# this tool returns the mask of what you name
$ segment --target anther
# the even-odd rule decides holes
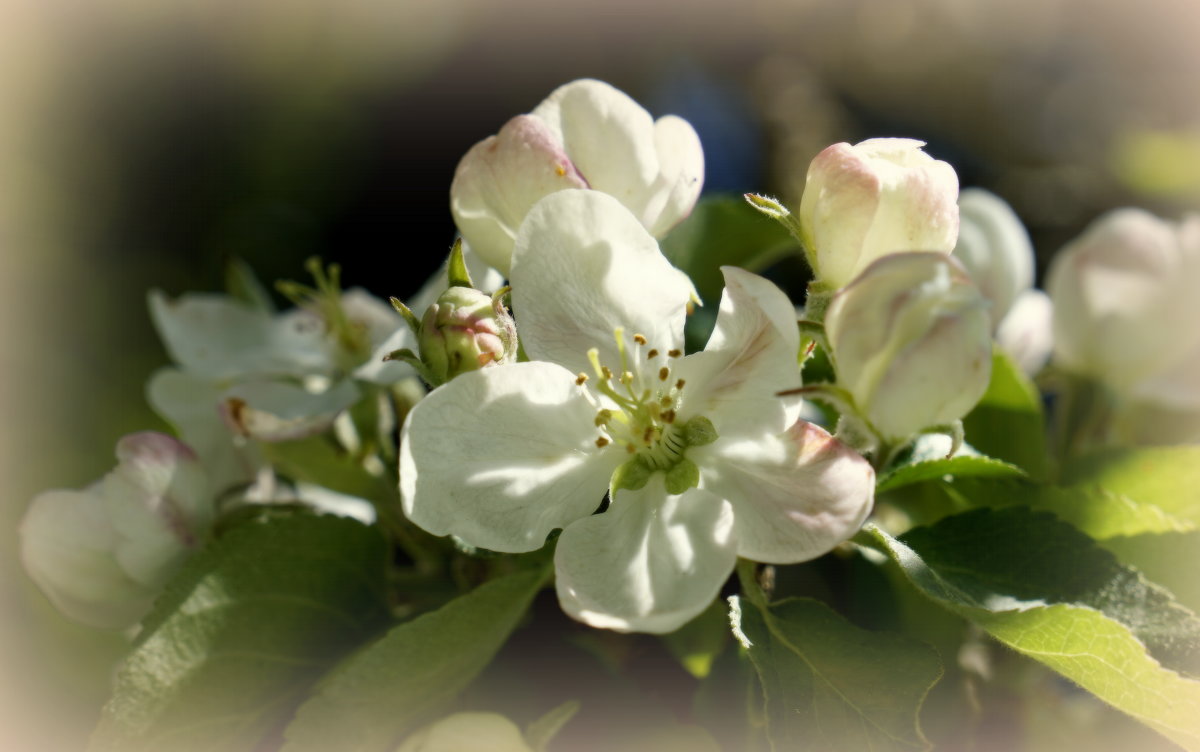
[[[660,405],[665,408],[669,408],[674,402],[671,397],[663,395],[660,399]]]
[[[611,369],[606,366],[602,366],[601,369],[604,380],[611,380],[613,376]]]
[[[643,346],[647,344],[647,340],[645,336],[639,333],[640,334],[635,334],[633,338],[636,343]]]
[[[668,351],[668,357],[675,358],[679,357],[682,353],[682,351],[678,349],[673,349]]]
[[[597,427],[605,425],[613,416],[612,412],[606,409],[602,409],[597,414],[594,422]]]
[[[634,376],[632,372],[628,371],[624,371],[620,378],[621,383],[627,385],[631,384],[633,380]]]
[[[651,442],[654,437],[654,427],[647,427],[643,434],[643,443],[648,444]]]
[[[608,445],[610,442],[607,438],[603,437],[599,437],[595,440],[595,444],[598,448],[602,448]]]
[[[678,390],[682,390],[686,383],[684,379],[678,379],[675,384],[675,388]]]
[[[589,377],[584,373],[580,372],[577,376],[575,383],[581,386],[587,381]]]
[[[676,414],[675,410],[665,410],[662,415],[662,420],[666,423],[670,424],[674,423],[676,418]]]
[[[665,367],[661,367],[658,373],[659,381],[666,381],[669,376],[670,372],[669,368]]]
[[[659,351],[656,349],[652,349],[647,352],[647,359],[653,359],[659,355]]]

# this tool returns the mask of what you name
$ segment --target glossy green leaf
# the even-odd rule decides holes
[[[1200,619],[1174,601],[1168,592],[1146,580],[1073,527],[1044,512],[1016,508],[976,510],[944,519],[933,526],[914,529],[897,540],[871,524],[857,539],[887,553],[919,591],[988,631],[994,638],[1058,671],[1104,700],[1153,727],[1188,749],[1200,749],[1200,681],[1192,678],[1200,663]]]
[[[425,721],[462,691],[487,665],[515,628],[547,576],[541,568],[508,575],[487,583],[433,611],[393,628],[380,640],[350,657],[320,682],[314,695],[302,706],[286,732],[285,752],[391,752],[404,734]]]
[[[377,530],[349,519],[306,514],[271,515],[237,526],[189,561],[160,598],[117,677],[115,690],[92,740],[92,751],[159,752],[254,750],[285,719],[314,681],[334,662],[380,629],[386,618],[383,591],[387,547]]]
[[[1003,461],[984,456],[960,455],[955,457],[924,460],[901,465],[893,468],[877,480],[877,492],[884,492],[921,482],[946,478],[978,477],[1015,479],[1024,477],[1025,473],[1021,468]]]
[[[1023,469],[1033,478],[1046,478],[1048,471],[1048,456],[1045,435],[1045,423],[1040,395],[1036,387],[1004,353],[997,349],[993,356],[992,373],[988,388],[980,402],[963,420],[967,442],[984,454],[1013,464]]]
[[[943,673],[940,659],[932,647],[900,635],[860,630],[819,601],[789,598],[762,609],[744,600],[734,610],[735,624],[749,642],[748,653],[762,682],[768,735],[775,750],[919,750],[930,748],[920,729],[918,716],[926,695]]]
[[[724,285],[720,265],[733,265],[757,271],[789,253],[800,253],[796,242],[781,224],[763,215],[748,205],[741,196],[712,196],[701,200],[687,218],[670,232],[661,244],[663,252],[674,265],[689,274],[705,304],[716,305]]]

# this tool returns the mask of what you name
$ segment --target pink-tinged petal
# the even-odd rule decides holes
[[[865,159],[849,143],[837,143],[821,151],[810,165],[801,202],[800,215],[804,237],[811,258],[816,255],[819,275],[833,287],[840,287],[853,278],[855,269],[859,268],[859,256],[877,210],[882,181]]]
[[[627,457],[619,448],[598,449],[595,442],[599,435],[594,423],[596,411],[585,388],[575,383],[575,375],[552,363],[527,362],[492,367],[460,375],[424,398],[408,415],[401,436],[400,487],[405,512],[413,522],[435,535],[453,534],[475,546],[503,552],[520,552],[540,549],[549,533],[593,512],[601,504],[614,468]]]
[[[712,421],[720,436],[730,438],[737,435],[781,432],[798,418],[799,402],[776,397],[777,392],[801,385],[798,361],[799,337],[794,306],[780,289],[768,280],[735,267],[722,267],[726,282],[715,328],[704,351],[690,355],[678,364],[673,377],[685,379],[684,400],[680,408],[681,417],[705,416]]]
[[[104,501],[96,487],[83,491],[47,491],[33,500],[18,529],[21,561],[27,573],[55,606],[68,617],[94,627],[113,629],[125,628],[137,622],[150,606],[155,593],[131,578],[118,564],[113,552],[117,541],[104,509]]]
[[[283,382],[249,382],[238,384],[226,390],[219,406],[221,416],[234,434],[250,439],[271,442],[295,440],[318,434],[330,427],[339,414],[358,401],[360,392],[350,380],[344,380],[324,392],[314,393],[295,385]]]
[[[701,143],[693,127],[685,120],[676,116],[665,116],[655,122],[654,133],[660,172],[643,215],[643,220],[649,232],[657,238],[662,238],[677,224],[689,215],[698,199],[703,186],[705,165]]]
[[[608,84],[597,80],[583,79],[560,86],[530,114],[548,127],[592,188],[614,196],[645,224],[644,213],[654,184],[660,173],[653,120],[648,112],[627,95]]]
[[[560,139],[540,118],[522,114],[510,120],[499,132],[472,147],[459,163],[451,187],[451,210],[460,232],[476,253],[489,264],[505,273],[509,270],[513,243],[524,216],[540,199],[553,192],[567,188],[586,188],[588,183],[564,150]]]
[[[590,347],[599,349],[602,363],[618,371],[620,360],[614,340],[614,328],[623,327],[628,337],[643,333],[652,347],[664,352],[682,346],[686,307],[695,290],[689,278],[666,260],[655,241],[630,212],[611,196],[595,191],[571,190],[555,193],[539,202],[524,221],[515,247],[512,273],[513,307],[522,344],[531,359],[555,362],[576,373],[593,371],[586,354]]]
[[[118,466],[104,478],[101,487],[105,508],[115,536],[114,553],[123,570],[140,583],[152,588],[161,586],[190,551],[196,549],[207,539],[215,517],[213,491],[195,453],[191,448],[171,436],[155,432],[141,432],[123,437],[116,446]]]
[[[678,496],[668,496],[660,472],[640,491],[619,491],[607,512],[580,520],[562,532],[555,555],[557,595],[564,610],[572,617],[598,628],[655,633],[671,632],[691,620],[712,602],[733,569],[736,558],[732,512],[728,502],[695,487]]]
[[[767,563],[786,564],[814,559],[856,534],[872,508],[874,489],[874,471],[865,459],[817,426],[799,420],[786,433],[756,440],[724,441],[689,450],[689,455],[702,469],[701,487],[733,504],[738,556]]]

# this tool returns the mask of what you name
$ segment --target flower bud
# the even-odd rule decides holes
[[[1053,346],[1053,332],[1052,327],[1053,313],[1051,299],[1041,290],[1031,287],[1017,296],[1006,316],[1001,320],[995,334],[996,342],[1026,375],[1034,376],[1044,367],[1050,356]]]
[[[1026,229],[1010,206],[999,197],[983,189],[971,188],[962,191],[958,202],[960,221],[958,241],[952,253],[965,267],[982,294],[992,304],[989,309],[993,330],[997,329],[1019,295],[1032,287],[1034,278],[1034,251]]]
[[[877,260],[832,299],[824,322],[840,386],[850,393],[860,414],[889,442],[903,442],[922,430],[952,423],[967,413],[983,395],[990,379],[991,347],[986,303],[962,267],[950,257],[937,252],[892,254]]]
[[[1200,358],[1189,357],[1200,345],[1200,294],[1200,216],[1191,216],[1176,226],[1139,209],[1118,209],[1100,218],[1056,256],[1047,275],[1047,289],[1054,306],[1054,360],[1061,368],[1101,381],[1120,394],[1142,391],[1149,383],[1173,373],[1172,383],[1190,382],[1193,395],[1200,389]],[[1191,373],[1176,373],[1193,359],[1199,367]]]
[[[811,162],[799,213],[802,238],[817,278],[832,290],[844,286],[876,259],[886,254],[918,250],[951,253],[958,235],[958,179],[953,167],[922,152],[923,142],[897,138],[870,139],[853,146],[843,142],[826,148]]]
[[[499,714],[487,712],[459,712],[446,717],[416,732],[401,745],[397,752],[533,752],[518,727],[510,720]]]
[[[206,478],[192,449],[168,435],[145,431],[124,437],[117,445],[118,466],[101,481],[82,491],[56,490],[40,494],[33,501],[20,526],[21,558],[27,572],[57,608],[70,618],[100,628],[124,628],[137,622],[188,554],[206,540],[213,524],[214,507]]]
[[[506,311],[487,294],[468,287],[451,286],[426,311],[422,319],[418,338],[422,360],[433,380],[439,385],[460,374],[494,364],[508,362],[516,357],[516,342],[515,325]]]

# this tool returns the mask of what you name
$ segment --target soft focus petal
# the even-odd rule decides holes
[[[354,371],[354,378],[380,385],[389,385],[401,380],[415,375],[415,371],[410,365],[399,360],[384,361],[384,358],[391,353],[405,348],[415,353],[417,346],[416,337],[406,323],[402,324],[377,346],[369,359]]]
[[[313,393],[299,386],[283,382],[249,382],[237,384],[225,391],[220,407],[221,413],[231,430],[246,438],[262,441],[289,441],[314,435],[329,428],[338,415],[356,402],[360,392],[351,381],[345,380],[322,392]]]
[[[514,239],[525,215],[543,196],[567,188],[585,188],[587,184],[563,149],[561,139],[542,119],[522,114],[510,120],[499,132],[472,147],[459,163],[451,187],[451,208],[457,227],[476,253],[489,264],[505,273],[509,270]]]
[[[104,501],[96,487],[85,491],[48,491],[34,498],[19,527],[21,561],[27,573],[58,609],[71,618],[94,627],[118,629],[133,625],[150,606],[154,592],[136,582],[120,568],[112,551],[116,539],[104,511]]]
[[[151,588],[160,587],[190,551],[199,547],[207,538],[215,517],[212,490],[196,455],[188,446],[168,435],[155,432],[142,432],[123,437],[115,447],[119,465],[103,479],[102,486],[105,508],[115,536],[114,553],[122,568],[137,581]]]
[[[674,116],[664,116],[655,122],[655,143],[657,147],[660,173],[655,183],[655,188],[644,214],[647,230],[656,237],[661,239],[677,224],[689,215],[698,199],[703,186],[704,170],[704,157],[700,140],[692,126],[684,119]]]
[[[1034,251],[1027,231],[1017,215],[1005,201],[989,191],[978,188],[962,190],[959,199],[960,223],[958,241],[952,254],[961,261],[984,296],[991,302],[990,314],[994,329],[1001,322],[1020,295],[1031,288],[1034,280]]]
[[[331,354],[319,321],[306,312],[276,317],[253,309],[226,296],[191,293],[172,301],[158,290],[150,292],[149,301],[152,319],[171,358],[185,370],[214,379],[222,379],[258,375],[287,375],[328,372],[332,367]]]
[[[351,325],[366,332],[368,341],[372,348],[377,348],[390,337],[397,329],[408,328],[404,320],[389,303],[385,302],[364,289],[356,287],[345,291],[340,300],[343,311]]]
[[[736,558],[732,512],[728,503],[704,490],[693,488],[678,496],[667,496],[660,472],[640,491],[619,491],[607,512],[580,520],[562,532],[555,555],[557,595],[565,612],[588,625],[616,630],[661,633],[673,631],[696,616],[713,601],[731,572]]]
[[[712,421],[719,435],[727,437],[748,433],[758,435],[782,431],[798,418],[799,401],[779,398],[775,393],[801,385],[798,361],[799,337],[794,306],[780,289],[768,280],[740,269],[724,266],[725,286],[715,328],[703,352],[688,356],[676,367],[676,376],[686,381],[681,416],[702,415]]]
[[[560,86],[530,114],[549,128],[591,188],[610,194],[627,207],[644,223],[644,212],[652,185],[660,173],[653,120],[648,112],[627,95],[608,84],[597,80],[583,79]]]
[[[523,346],[531,359],[555,362],[574,372],[593,372],[585,353],[592,347],[599,349],[601,361],[615,368],[618,361],[613,329],[623,327],[628,337],[638,332],[646,336],[650,345],[664,352],[682,346],[686,307],[695,290],[687,276],[666,261],[657,244],[633,216],[612,197],[595,191],[562,191],[545,198],[528,215],[516,243],[512,276],[513,308]]]
[[[550,363],[530,362],[492,367],[464,374],[432,392],[414,407],[406,420],[401,439],[400,486],[405,513],[415,523],[435,535],[454,534],[473,545],[506,553],[540,549],[549,533],[593,512],[601,503],[613,470],[626,456],[614,448],[598,452],[596,445],[595,408],[573,374]]]
[[[777,436],[730,442],[723,439],[709,446],[695,448],[688,454],[702,467],[702,488],[730,502],[733,506],[738,556],[767,563],[787,564],[814,559],[855,534],[873,507],[874,473],[868,461],[819,427],[799,420],[786,432]]]
[[[496,713],[482,712],[463,712],[450,715],[416,732],[401,745],[397,752],[534,752],[525,740],[519,728],[510,720]]]
[[[1048,360],[1053,348],[1053,308],[1049,296],[1034,287],[1025,291],[1018,296],[996,331],[996,341],[1003,350],[1008,353],[1023,372],[1031,376],[1039,372]]]
[[[221,416],[220,407],[224,393],[207,379],[172,368],[164,368],[156,372],[147,384],[147,401],[160,416],[172,425],[187,444],[199,455],[214,489],[219,493],[230,487],[253,481],[264,462],[258,449],[240,437],[235,437]]]

